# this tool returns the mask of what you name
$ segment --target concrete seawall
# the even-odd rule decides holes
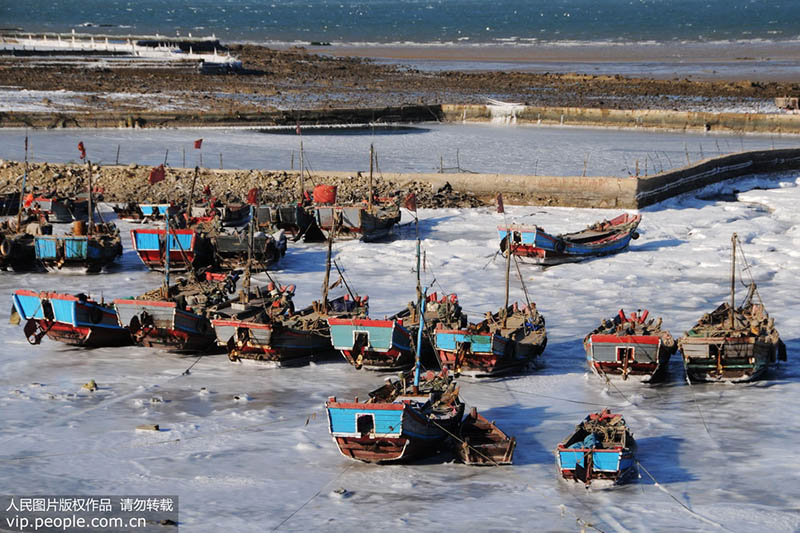
[[[89,113],[25,112],[0,112],[0,127],[67,128],[124,127],[134,128],[169,127],[250,127],[283,125],[364,124],[374,122],[384,123],[437,121],[452,122],[485,122],[492,121],[506,123],[664,129],[686,131],[717,131],[741,133],[777,133],[800,134],[800,114],[716,113],[661,110],[620,110],[593,108],[547,107],[516,105],[411,105],[377,108],[291,110],[254,113],[220,112],[127,112],[101,111]]]
[[[718,131],[742,133],[800,133],[800,115],[794,114],[728,113],[719,113],[640,109],[634,110],[623,110],[592,108],[554,107],[544,107],[517,105],[457,105],[443,104],[441,108],[444,120],[450,122],[485,122],[489,121],[531,124],[641,128],[706,131]]]

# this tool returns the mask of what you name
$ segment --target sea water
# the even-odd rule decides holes
[[[319,41],[338,43],[473,44],[516,44],[596,42],[610,43],[639,42],[788,41],[800,37],[800,18],[792,15],[794,3],[785,1],[765,2],[750,0],[603,0],[559,0],[541,1],[519,0],[316,0],[162,0],[54,2],[50,0],[31,0],[26,2],[0,1],[0,23],[4,28],[15,27],[28,31],[99,31],[106,33],[215,35],[227,41],[281,42],[285,43]]]

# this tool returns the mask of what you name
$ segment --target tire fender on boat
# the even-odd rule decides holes
[[[13,250],[13,240],[8,238],[4,238],[0,245],[0,254],[3,257],[9,257]]]

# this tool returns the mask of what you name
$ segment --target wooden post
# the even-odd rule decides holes
[[[120,147],[119,143],[117,149],[116,154],[115,165],[119,165],[119,157],[120,151]]]
[[[182,168],[186,168],[185,148],[186,147],[182,147]]]
[[[167,163],[169,150],[167,149],[165,155],[164,164],[166,167]]]
[[[223,168],[223,155],[221,152],[219,155],[220,166],[220,170],[224,169]]]

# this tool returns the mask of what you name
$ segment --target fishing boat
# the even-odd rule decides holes
[[[44,336],[56,341],[72,345],[94,348],[124,346],[132,344],[130,332],[119,324],[116,311],[111,305],[93,300],[84,294],[72,295],[47,291],[38,293],[32,290],[20,289],[14,292],[12,297],[13,305],[12,321],[16,321],[20,318],[25,320],[24,332],[29,342],[34,345],[39,344]]]
[[[52,223],[69,223],[78,220],[87,220],[89,209],[88,195],[84,193],[73,197],[46,194],[44,195],[29,195],[25,202],[30,210],[35,213],[40,213],[46,216],[47,220]]]
[[[337,228],[337,234],[342,238],[359,238],[365,242],[372,242],[386,239],[392,234],[393,228],[401,219],[400,207],[398,201],[393,198],[376,198],[373,192],[373,168],[376,158],[373,146],[370,145],[370,168],[368,180],[368,197],[366,201],[349,205],[337,203],[336,193],[338,189],[334,186],[318,185],[314,190],[314,209],[317,225],[326,236],[336,222]]]
[[[113,223],[89,224],[88,234],[85,225],[82,221],[74,221],[72,232],[67,234],[35,236],[35,256],[38,262],[48,270],[67,268],[81,268],[90,273],[97,273],[115,261],[123,252],[119,231]]]
[[[438,375],[429,372],[421,379],[419,372],[415,372],[413,379],[405,373],[402,379],[392,380],[388,378],[385,385],[369,393],[370,398],[360,402],[357,396],[352,402],[340,401],[334,396],[327,399],[326,406],[330,433],[339,450],[345,457],[363,462],[383,464],[408,461],[434,455],[443,447],[450,436],[457,434],[465,406],[458,395],[459,389],[456,383],[446,372]]]
[[[677,349],[677,344],[669,332],[661,328],[662,318],[647,320],[649,314],[648,310],[634,312],[627,316],[621,308],[616,316],[602,321],[601,325],[586,336],[584,342],[588,365],[594,372],[602,377],[620,376],[624,381],[631,377],[640,379],[645,382],[655,382],[663,379],[667,371],[669,359]]]
[[[588,415],[564,441],[557,446],[556,459],[558,470],[563,478],[583,482],[587,485],[599,480],[614,483],[621,483],[634,474],[636,463],[635,455],[636,443],[622,416],[618,414],[612,414],[607,408],[598,413]]]
[[[547,342],[545,320],[534,304],[520,306],[516,303],[493,313],[488,313],[484,321],[469,324],[465,329],[450,329],[444,324],[438,325],[435,331],[435,343],[436,353],[440,366],[452,369],[455,373],[469,376],[480,377],[492,376],[521,371],[529,367],[544,350]]]
[[[180,207],[167,203],[151,204],[145,203],[141,203],[137,205],[139,210],[142,213],[144,221],[164,221],[169,216],[171,217],[177,215],[180,211]]]
[[[315,359],[319,359],[333,352],[328,324],[329,317],[340,317],[357,320],[368,316],[368,297],[346,295],[333,299],[328,298],[329,281],[333,235],[328,240],[325,278],[323,284],[322,299],[301,310],[295,310],[293,299],[295,286],[280,286],[273,280],[264,288],[250,289],[250,275],[253,258],[252,250],[253,232],[251,227],[251,251],[245,270],[244,286],[238,297],[213,309],[214,317],[212,324],[216,333],[218,345],[226,348],[232,362],[252,361],[279,366],[301,365]]]
[[[0,269],[5,270],[11,269],[15,271],[32,271],[42,268],[36,260],[36,256],[34,244],[36,235],[52,234],[52,225],[35,221],[24,222],[20,223],[21,218],[0,221]]]
[[[477,412],[477,409],[473,407],[461,423],[458,438],[453,440],[453,450],[457,458],[465,464],[476,466],[496,466],[512,464],[513,455],[516,445],[516,439],[507,435],[495,425]]]
[[[609,220],[601,221],[591,225],[585,229],[577,232],[553,235],[536,226],[515,224],[498,226],[501,252],[506,255],[509,241],[511,242],[511,253],[525,262],[543,265],[552,265],[583,260],[587,258],[614,254],[627,248],[631,239],[637,239],[639,235],[636,230],[641,220],[641,215],[623,214]]]
[[[246,204],[225,204],[218,202],[215,198],[211,198],[206,203],[190,206],[189,225],[193,226],[199,223],[207,222],[211,222],[218,219],[220,225],[226,227],[240,226],[248,222],[250,210],[250,206]]]
[[[179,278],[176,283],[155,289],[134,298],[115,299],[113,303],[118,315],[119,326],[129,328],[134,341],[142,346],[153,347],[179,353],[209,353],[215,350],[216,338],[209,316],[209,309],[226,301],[234,291],[239,272],[233,272],[226,275],[214,275],[207,273],[205,277]]]
[[[704,315],[677,343],[682,355],[687,378],[693,382],[745,382],[759,378],[768,370],[787,358],[786,348],[774,324],[774,319],[768,315],[755,283],[751,280],[746,297],[737,308],[735,301],[735,275],[738,235],[732,234],[731,301],[723,303],[710,313]]]
[[[275,206],[259,205],[256,210],[256,217],[261,231],[273,232],[284,230],[296,242],[302,238],[305,242],[323,242],[326,238],[319,229],[313,212],[302,201],[296,204]]]
[[[247,260],[248,252],[252,256],[251,270],[255,272],[265,270],[270,266],[278,262],[285,254],[287,250],[287,239],[282,229],[271,235],[260,231],[253,234],[248,250],[248,240],[247,236],[250,224],[239,231],[233,231],[213,232],[208,234],[215,259],[214,264],[216,269],[223,271],[242,268]]]
[[[187,271],[192,268],[199,269],[211,265],[214,259],[212,246],[206,234],[198,232],[193,229],[173,229],[168,232],[165,228],[136,228],[130,230],[133,248],[146,266],[151,270],[162,272],[165,267],[167,255],[169,256],[170,268],[175,272]],[[166,253],[167,246],[170,251]]]

